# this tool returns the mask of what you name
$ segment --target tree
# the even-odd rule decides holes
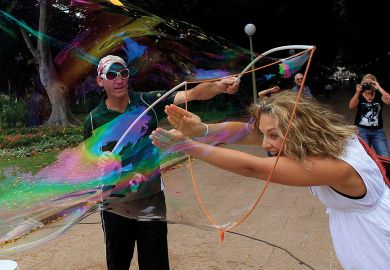
[[[35,68],[32,57],[24,42],[20,42],[20,35],[18,27],[13,27],[8,24],[6,19],[2,17],[2,13],[0,13],[0,62],[2,67],[0,74],[0,91],[7,95],[23,96],[23,90],[26,84],[28,83]],[[11,4],[4,2],[0,4],[0,12],[5,9],[6,13],[15,8],[14,0]]]
[[[69,91],[68,87],[61,81],[58,73],[53,63],[52,53],[50,49],[50,43],[48,39],[44,38],[48,31],[49,24],[52,5],[52,0],[41,0],[39,3],[39,34],[42,38],[37,38],[37,44],[35,48],[32,41],[27,33],[21,26],[20,30],[26,43],[38,66],[39,74],[42,84],[46,90],[47,94],[48,94],[51,106],[51,115],[45,125],[56,125],[65,126],[78,123],[77,119],[72,114],[67,103],[67,95]]]

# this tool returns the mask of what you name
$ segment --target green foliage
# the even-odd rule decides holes
[[[42,153],[38,155],[26,157],[12,157],[8,156],[5,158],[0,158],[0,171],[4,171],[5,169],[16,168],[21,171],[26,172],[30,172],[33,174],[37,173],[39,170],[55,161],[59,151],[51,151],[49,152]]]
[[[0,118],[1,116],[0,122],[3,126],[12,127],[16,127],[18,123],[22,125],[23,126],[25,125],[28,112],[27,111],[26,105],[24,100],[17,100],[11,97],[5,95],[1,95],[0,98]]]
[[[193,112],[201,118],[203,122],[209,122],[211,123],[216,122],[220,122],[225,121],[231,119],[235,119],[241,117],[247,116],[247,112],[243,111],[236,111],[230,110],[232,111],[213,111],[209,112],[201,111]]]
[[[212,122],[223,121],[228,119],[237,118],[247,115],[246,105],[242,105],[240,100],[234,96],[226,95],[219,95],[210,100],[204,101],[193,101],[188,104],[188,110],[194,113],[200,117],[204,122]],[[244,104],[248,104],[248,102],[243,100]]]
[[[101,99],[102,98],[98,95],[94,93],[86,96],[85,100],[80,100],[78,103],[74,102],[70,104],[70,108],[73,113],[77,115],[83,114],[87,114],[98,105]]]
[[[227,105],[225,109],[223,110],[213,107],[215,108],[200,108],[192,110],[190,111],[192,112],[199,116],[204,122],[218,122],[225,121],[229,119],[232,119],[242,117],[247,115],[247,111],[245,110],[238,110],[234,108],[230,105]]]
[[[0,158],[7,157],[22,157],[34,155],[39,153],[46,152],[53,150],[59,150],[77,145],[83,141],[83,134],[82,127],[72,127],[62,128],[56,127],[58,128],[40,128],[18,129],[7,129],[2,132],[0,136]]]

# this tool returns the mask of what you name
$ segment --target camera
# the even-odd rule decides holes
[[[362,89],[362,91],[370,90],[371,88],[371,84],[369,83],[363,83],[362,85],[361,83]]]

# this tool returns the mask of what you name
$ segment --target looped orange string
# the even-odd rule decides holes
[[[220,240],[223,241],[224,239],[224,233],[233,229],[237,227],[243,223],[249,216],[253,211],[260,201],[264,194],[268,186],[274,171],[278,162],[287,137],[289,133],[291,124],[294,117],[296,113],[296,109],[298,105],[299,99],[303,90],[305,84],[306,78],[311,62],[312,57],[314,52],[314,48],[310,50],[310,56],[305,70],[304,75],[303,81],[298,93],[294,108],[286,131],[284,137],[281,148],[278,154],[274,164],[266,180],[264,185],[257,198],[255,202],[252,206],[243,216],[239,221],[235,222],[230,226],[226,228],[221,228],[217,223],[213,217],[209,212],[202,200],[194,176],[191,157],[188,158],[189,166],[190,173],[195,194],[200,205],[210,223],[215,226],[219,230]],[[194,83],[208,82],[215,81],[221,79],[221,78],[207,80],[188,82],[185,86],[185,109],[188,110],[187,99],[187,84]],[[283,60],[279,60],[261,67],[256,68],[245,72],[233,75],[231,76],[236,76],[241,75],[267,67],[281,62]],[[290,58],[300,55],[306,52],[307,50],[304,51],[291,56]]]

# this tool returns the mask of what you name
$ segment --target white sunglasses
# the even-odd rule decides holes
[[[115,71],[108,71],[107,73],[103,73],[99,76],[102,78],[106,80],[107,80],[111,81],[117,79],[119,75],[121,79],[128,79],[129,77],[129,69],[123,69],[117,72]]]

